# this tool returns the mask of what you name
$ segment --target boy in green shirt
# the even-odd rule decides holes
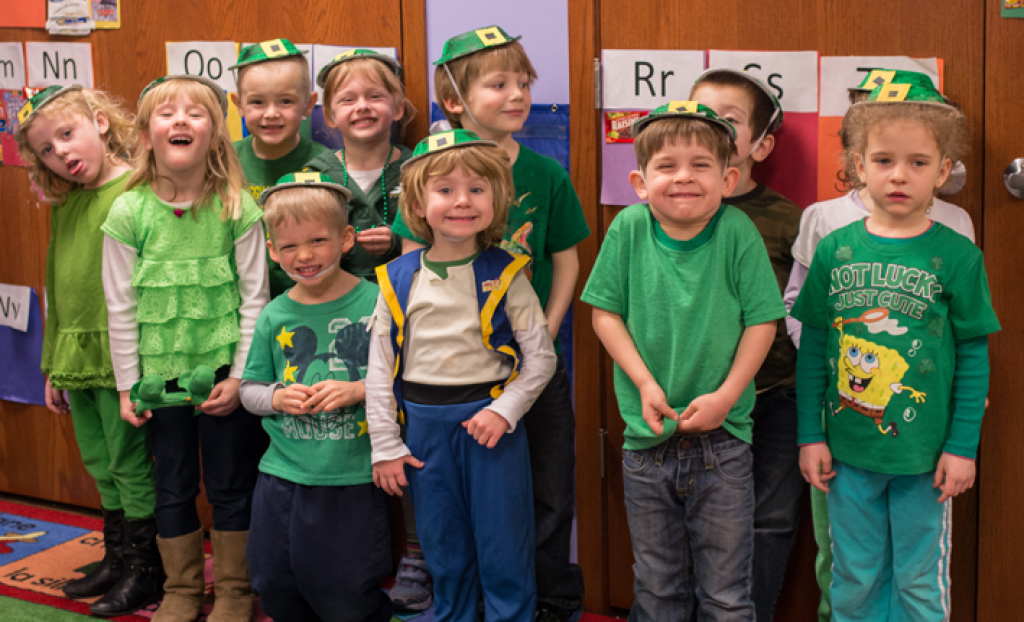
[[[272,257],[297,283],[266,306],[257,321],[239,395],[251,413],[264,416],[263,425],[270,437],[270,447],[262,460],[254,497],[248,556],[253,587],[260,593],[262,610],[275,619],[336,619],[338,612],[347,612],[352,619],[390,621],[393,603],[378,585],[391,569],[387,495],[373,484],[364,400],[370,325],[380,288],[339,268],[340,256],[354,245],[354,228],[347,223],[348,190],[320,172],[287,175],[261,195],[269,232],[268,249]]]
[[[735,187],[741,174],[728,164],[735,154],[735,129],[706,106],[691,102],[670,102],[633,126],[639,166],[629,177],[640,198],[650,203],[629,206],[613,220],[581,299],[594,306],[593,327],[616,364],[614,380],[619,409],[626,424],[623,463],[624,492],[635,560],[635,602],[629,619],[639,622],[688,619],[696,596],[700,620],[754,621],[754,608],[750,597],[754,499],[751,413],[755,399],[753,380],[771,345],[777,321],[786,314],[764,245],[753,223],[738,210],[720,203]],[[687,578],[692,572],[698,583],[695,595]]]
[[[233,144],[242,165],[249,191],[255,199],[284,175],[301,170],[308,161],[328,149],[299,134],[303,118],[310,116],[318,96],[312,89],[309,65],[303,53],[288,39],[277,39],[244,47],[231,70],[235,70],[237,91],[230,96],[244,119],[249,136]],[[268,255],[268,269],[271,299],[276,298],[294,283]]]
[[[566,171],[555,161],[519,144],[511,135],[521,130],[529,114],[531,102],[530,86],[538,75],[520,43],[496,25],[453,36],[446,42],[434,76],[436,97],[452,127],[466,129],[496,142],[511,158],[516,201],[510,208],[502,249],[531,257],[527,272],[545,313],[557,353],[562,353],[557,336],[574,294],[579,267],[576,245],[591,234],[577,196]],[[566,621],[581,606],[583,594],[582,572],[569,560],[573,513],[575,425],[570,382],[561,355],[554,377],[524,417],[531,459],[536,531],[536,576],[538,592],[538,621]],[[423,246],[423,240],[416,238],[398,216],[392,231],[403,238],[404,252]]]
[[[752,595],[758,620],[772,622],[789,555],[797,534],[800,499],[806,486],[800,473],[796,425],[795,376],[796,349],[789,337],[784,320],[779,320],[773,346],[754,379],[757,395],[752,417],[755,423],[753,439],[755,503],[754,522],[753,585]],[[775,145],[775,133],[783,123],[782,106],[767,86],[746,72],[717,68],[702,73],[691,90],[691,98],[709,107],[736,128],[738,154],[731,162],[740,172],[739,181],[727,201],[751,218],[765,243],[780,292],[784,291],[793,266],[792,248],[799,232],[801,210],[788,199],[752,178],[752,168],[770,155]]]

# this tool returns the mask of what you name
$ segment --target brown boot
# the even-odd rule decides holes
[[[223,531],[211,530],[214,565],[214,584],[215,598],[213,610],[207,619],[210,622],[249,622],[253,614],[253,599],[247,563],[246,547],[249,531]]]
[[[157,537],[157,541],[167,576],[164,586],[165,595],[163,601],[153,617],[153,622],[193,622],[200,614],[205,592],[205,582],[203,574],[205,558],[203,551],[203,531],[200,529],[195,532],[179,537],[166,539]]]

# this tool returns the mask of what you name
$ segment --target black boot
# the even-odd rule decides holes
[[[124,510],[111,510],[103,509],[103,527],[105,554],[99,564],[89,573],[83,577],[70,582],[62,589],[68,598],[77,599],[84,599],[103,595],[114,586],[123,574],[124,518]]]
[[[154,518],[135,521],[124,520],[127,543],[124,549],[125,570],[121,579],[100,599],[89,608],[94,615],[104,617],[113,617],[130,614],[162,598],[165,575],[156,541],[157,529]]]

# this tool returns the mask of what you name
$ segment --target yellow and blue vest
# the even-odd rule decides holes
[[[512,362],[512,370],[508,378],[492,388],[491,395],[495,400],[502,394],[506,385],[517,377],[521,360],[521,350],[514,337],[511,322],[505,310],[505,297],[513,279],[531,260],[528,256],[509,253],[496,247],[490,247],[482,252],[472,263],[474,271],[481,328],[481,337],[485,347],[506,357]],[[404,423],[404,404],[401,387],[403,363],[402,350],[407,328],[405,312],[412,283],[416,273],[421,269],[421,256],[425,249],[418,249],[376,268],[378,282],[392,317],[390,337],[395,359],[393,388],[397,404],[399,421]]]

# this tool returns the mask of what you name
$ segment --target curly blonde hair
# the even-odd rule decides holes
[[[384,87],[393,99],[394,111],[403,110],[403,115],[399,122],[399,140],[404,139],[406,129],[417,114],[417,110],[411,101],[407,98],[404,84],[385,62],[369,58],[359,58],[340,63],[331,69],[325,80],[323,106],[326,118],[333,124],[334,120],[331,103],[335,94],[350,77],[358,77]]]
[[[447,150],[409,163],[402,168],[400,203],[401,215],[404,222],[413,234],[432,245],[434,241],[433,231],[425,219],[414,212],[417,206],[426,208],[426,187],[429,179],[447,175],[458,167],[477,174],[489,181],[494,199],[493,207],[494,213],[490,226],[476,235],[480,250],[500,245],[504,237],[509,208],[514,200],[515,192],[509,156],[499,147],[487,145],[472,145]]]
[[[246,184],[244,173],[231,141],[218,98],[209,86],[194,80],[178,78],[169,80],[154,87],[144,95],[140,102],[135,124],[137,135],[148,132],[150,119],[155,109],[163,103],[182,97],[203,106],[211,117],[212,129],[211,143],[206,156],[206,174],[203,186],[192,206],[192,214],[195,219],[200,208],[211,205],[215,196],[222,202],[221,220],[236,219],[241,216],[242,189]],[[144,184],[152,184],[160,177],[153,151],[144,147],[140,142],[132,160],[134,171],[125,189],[131,189]]]
[[[965,157],[968,147],[968,134],[964,114],[957,107],[921,102],[890,102],[886,103],[862,103],[851,106],[843,120],[839,135],[843,150],[843,168],[837,174],[839,189],[846,191],[860,189],[865,185],[859,178],[856,164],[857,156],[863,157],[870,133],[885,124],[905,120],[916,120],[922,123],[936,141],[939,151],[953,163]]]
[[[48,168],[30,146],[28,140],[28,132],[37,119],[43,118],[48,119],[73,114],[95,121],[95,113],[104,113],[110,126],[103,136],[108,158],[121,159],[127,163],[130,159],[130,152],[135,139],[132,115],[124,111],[124,102],[105,92],[92,89],[82,89],[63,93],[33,114],[19,129],[16,136],[20,157],[30,164],[29,176],[49,202],[58,204],[64,202],[67,194],[83,185],[62,178]]]

